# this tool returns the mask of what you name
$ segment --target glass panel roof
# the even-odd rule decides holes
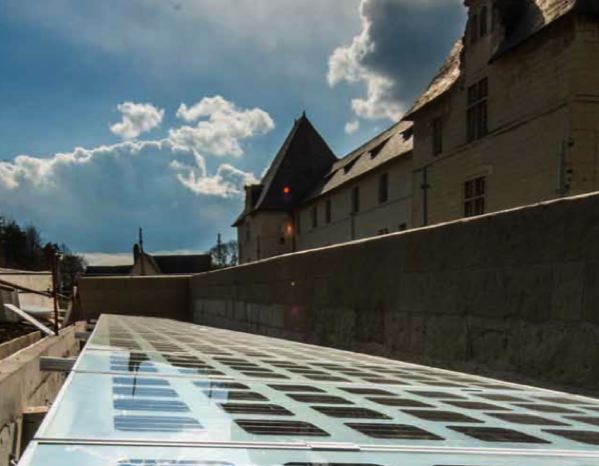
[[[593,460],[586,458],[545,457],[539,458],[525,456],[488,454],[484,456],[459,453],[432,453],[428,454],[404,452],[345,452],[279,449],[207,448],[158,447],[87,445],[38,445],[29,449],[26,456],[20,464],[24,466],[40,465],[49,466],[62,466],[74,464],[81,466],[328,466],[492,466],[511,466],[518,465],[539,466],[586,466],[598,464]]]
[[[34,466],[114,464],[120,466],[222,465],[351,466],[421,465],[425,466],[580,465],[599,465],[599,400],[525,386],[372,356],[155,318],[101,316],[95,330],[21,464]]]

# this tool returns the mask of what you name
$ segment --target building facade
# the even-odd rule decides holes
[[[239,230],[240,259],[242,263],[289,252],[313,248],[496,211],[556,198],[599,190],[599,3],[592,0],[466,0],[468,20],[464,35],[455,45],[436,76],[400,122],[338,161],[305,117],[300,118],[261,184],[246,188],[246,208],[235,224]],[[266,186],[284,200],[267,207],[257,202]],[[305,168],[295,171],[293,163],[281,162],[289,157],[316,164],[309,179]],[[290,145],[302,147],[300,155],[287,156]],[[303,144],[299,139],[320,139],[321,146]],[[274,190],[270,181],[273,177],[281,181]],[[294,192],[293,202],[283,201]],[[298,132],[297,125],[310,127]]]

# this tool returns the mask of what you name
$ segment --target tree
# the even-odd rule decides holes
[[[59,291],[65,295],[70,295],[79,277],[85,270],[87,263],[83,257],[72,253],[66,244],[62,243],[60,246],[54,245],[59,255],[58,270]]]
[[[217,269],[235,266],[238,262],[238,245],[236,240],[232,240],[223,243],[219,242],[214,246],[210,250],[212,261],[212,266]]]
[[[0,264],[6,267],[11,268],[34,270],[40,270],[44,268],[44,259],[41,251],[40,236],[36,228],[32,226],[22,229],[15,221],[0,217]]]
[[[78,276],[84,271],[86,265],[83,257],[73,254],[66,244],[47,243],[43,246],[39,230],[33,225],[29,225],[24,228],[20,227],[16,222],[0,215],[0,267],[37,271],[50,269],[44,250],[49,245],[59,256],[58,268],[59,284],[59,290],[64,294],[70,294]]]

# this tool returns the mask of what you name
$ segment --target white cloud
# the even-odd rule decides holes
[[[136,138],[141,134],[150,131],[160,125],[164,116],[164,109],[159,109],[148,103],[141,103],[125,102],[117,106],[118,111],[122,113],[122,121],[118,123],[114,124],[110,127],[111,132],[119,136],[124,139],[131,139]]]
[[[212,97],[204,97],[201,101],[190,107],[183,103],[179,107],[176,114],[177,118],[182,119],[187,122],[191,122],[196,121],[200,118],[210,116],[214,114],[230,114],[235,112],[234,104],[228,101],[221,96],[217,95]]]
[[[345,125],[344,129],[346,133],[350,135],[353,134],[358,131],[360,127],[360,123],[357,119],[353,121],[349,122]]]
[[[30,221],[38,225],[53,238],[60,238],[76,251],[128,250],[135,238],[137,226],[143,226],[150,244],[159,244],[161,248],[203,248],[211,245],[199,243],[199,235],[206,241],[212,241],[219,229],[229,225],[231,212],[241,208],[241,196],[244,184],[256,182],[255,176],[223,161],[218,164],[209,163],[209,157],[238,156],[244,153],[243,141],[271,130],[275,126],[269,114],[259,109],[243,110],[219,96],[200,101],[199,106],[207,110],[199,112],[197,125],[170,129],[169,137],[159,140],[130,140],[89,149],[79,147],[70,152],[55,154],[49,157],[17,156],[11,161],[0,162],[0,212]],[[187,130],[195,134],[192,141],[183,141],[182,136]]]
[[[154,141],[143,141],[133,140],[91,149],[77,148],[68,153],[59,153],[47,158],[20,155],[14,158],[13,162],[0,162],[0,185],[7,189],[15,189],[22,186],[51,188],[61,182],[60,173],[64,170],[73,170],[78,165],[92,164],[103,158],[116,158],[134,155],[151,150],[169,154],[172,160],[166,165],[176,172],[176,179],[186,188],[195,193],[226,198],[242,194],[244,183],[256,182],[256,177],[252,174],[238,169],[229,164],[221,164],[213,175],[209,174],[205,161],[205,155],[238,157],[244,154],[243,141],[254,136],[267,133],[274,128],[274,122],[268,113],[258,108],[250,109],[240,109],[233,103],[219,96],[205,98],[191,107],[181,104],[176,116],[190,122],[199,120],[195,126],[184,126],[170,129],[168,138]],[[150,104],[137,104],[125,103],[127,115],[158,110]],[[178,161],[181,155],[193,158],[194,165]],[[145,110],[137,108],[130,112],[131,106],[136,107],[142,106]],[[134,118],[130,120],[139,122],[143,118]],[[164,115],[161,109],[160,118]]]
[[[245,172],[236,168],[229,164],[221,164],[214,175],[209,175],[206,167],[204,158],[200,154],[195,154],[195,167],[189,164],[185,164],[175,160],[170,163],[170,168],[176,172],[178,180],[187,188],[196,194],[200,194],[223,197],[226,198],[239,196],[243,191],[243,187],[247,184],[255,183],[258,181],[252,173]]]
[[[206,97],[191,107],[182,103],[177,111],[177,117],[187,122],[198,122],[193,126],[184,126],[169,130],[169,138],[176,147],[219,156],[234,156],[238,157],[244,154],[241,141],[260,134],[264,134],[274,129],[274,122],[268,113],[258,108],[248,109],[239,109],[236,105],[220,96]]]
[[[132,252],[126,253],[102,253],[91,252],[87,253],[82,254],[88,265],[99,266],[129,265],[133,264]],[[134,241],[132,238],[132,242]]]
[[[329,59],[329,67],[327,77],[329,85],[333,87],[344,81],[350,83],[364,83],[366,87],[367,97],[352,100],[352,109],[358,117],[366,119],[388,119],[396,122],[405,111],[403,104],[397,102],[393,94],[394,82],[389,78],[375,71],[364,65],[364,59],[376,49],[370,33],[372,22],[364,11],[369,0],[362,0],[361,9],[361,15],[362,30],[359,35],[355,36],[350,45],[339,47],[333,52]]]
[[[361,0],[360,9],[361,31],[347,44],[336,48],[329,57],[327,80],[331,88],[344,82],[365,87],[365,96],[351,101],[352,110],[357,117],[370,120],[387,119],[393,121],[400,119],[408,106],[422,90],[453,44],[462,32],[464,11],[461,0]]]

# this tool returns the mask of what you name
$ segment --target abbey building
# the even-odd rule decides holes
[[[241,264],[277,255],[380,235],[562,197],[599,190],[599,2],[592,0],[466,0],[468,23],[463,37],[455,44],[441,69],[401,121],[339,160],[304,115],[298,119],[260,184],[246,187],[245,208],[236,222]]]

